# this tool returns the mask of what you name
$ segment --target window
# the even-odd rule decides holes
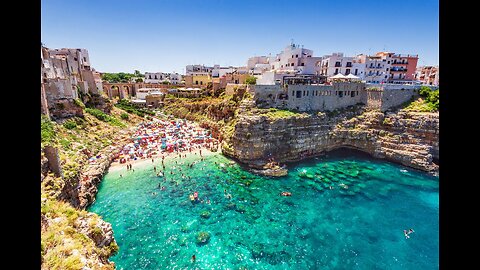
[[[389,71],[389,68],[387,68],[386,71]]]
[[[387,64],[390,64],[390,61],[387,61]]]
[[[296,98],[301,98],[301,93],[302,95],[301,91],[296,91]]]
[[[294,96],[295,92],[296,91],[292,91],[292,96]]]
[[[335,75],[338,74],[338,68],[336,68],[335,71],[334,75],[335,73]]]
[[[338,61],[335,63],[335,67],[341,67],[341,62]]]
[[[292,58],[294,58],[294,55],[292,55]]]
[[[303,94],[304,97],[306,94],[304,89]]]
[[[74,61],[77,61],[77,59],[78,58],[74,57]]]
[[[297,53],[296,58],[298,58],[298,54]]]
[[[347,62],[346,67],[352,67],[352,62]]]
[[[87,63],[86,57],[83,58],[85,63],[86,61]]]
[[[350,69],[346,69],[345,75],[349,75],[350,73]]]
[[[351,91],[350,95],[352,96],[350,97],[354,97],[355,95],[355,91]]]
[[[355,69],[355,71],[354,75],[357,75],[358,73],[358,69]]]
[[[196,82],[194,83],[198,85],[198,81],[194,81]]]
[[[339,91],[339,97],[343,97],[343,91]]]
[[[304,66],[304,63],[301,63],[301,66]]]
[[[200,85],[203,85],[203,81],[200,81]]]

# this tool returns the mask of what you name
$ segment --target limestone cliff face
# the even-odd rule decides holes
[[[81,107],[75,103],[73,99],[60,99],[50,107],[49,108],[50,116],[54,119],[60,119],[72,117],[76,116],[80,117],[84,116],[82,107]]]
[[[265,116],[251,115],[240,115],[233,134],[228,143],[223,149],[224,154],[236,158],[240,161],[257,168],[263,165],[269,157],[274,157],[278,162],[295,161],[310,156],[318,155],[324,152],[343,147],[354,148],[368,153],[378,158],[383,158],[418,169],[434,173],[438,172],[438,166],[433,163],[433,159],[439,159],[439,147],[438,142],[439,120],[438,113],[414,113],[410,112],[384,113],[377,111],[367,111],[361,109],[354,111],[345,111],[335,116],[328,116],[323,113],[312,115],[275,119],[271,119]]]
[[[96,200],[95,198],[98,191],[98,187],[104,175],[107,171],[116,154],[120,152],[126,142],[128,133],[125,133],[118,142],[114,145],[107,147],[99,152],[100,157],[93,163],[89,163],[84,166],[80,175],[71,181],[64,184],[60,198],[70,202],[72,206],[81,209],[85,209]]]

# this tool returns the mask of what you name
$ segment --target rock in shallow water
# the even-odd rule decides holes
[[[204,245],[208,243],[210,239],[210,233],[203,231],[198,233],[197,233],[196,237],[196,241],[197,245]]]

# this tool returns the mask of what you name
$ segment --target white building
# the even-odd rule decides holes
[[[389,79],[390,75],[391,64],[391,60],[389,55],[384,55],[368,56],[364,55],[363,57],[365,60],[365,75],[363,79],[368,83],[387,83]]]
[[[167,82],[170,84],[179,84],[182,80],[182,75],[177,73],[170,73],[154,72],[156,73],[150,72],[145,72],[145,78],[144,82],[147,83],[160,83]]]
[[[172,84],[180,84],[183,79],[183,76],[181,74],[177,73],[169,73],[168,75],[168,79],[171,85]]]
[[[158,72],[145,72],[145,83],[161,83],[166,80],[167,75],[166,73]]]
[[[299,74],[318,74],[319,69],[318,64],[322,61],[322,57],[313,57],[313,51],[308,49],[304,49],[304,48],[292,43],[292,44],[286,47],[281,53],[277,54],[275,58],[269,58],[269,63],[271,66],[271,70],[274,70],[278,72],[293,71]]]
[[[162,93],[162,89],[158,88],[141,88],[136,91],[136,99],[139,100],[146,100],[146,96],[150,94],[155,94]]]
[[[221,77],[228,73],[232,73],[237,70],[233,67],[232,66],[228,67],[221,67],[218,65],[214,65],[214,66],[211,72],[211,76],[214,77]]]
[[[340,73],[344,75],[352,74],[361,78],[362,79],[364,78],[365,70],[365,60],[363,55],[359,55],[352,57],[347,57],[342,53],[337,52],[330,55],[324,56],[321,64],[321,68],[320,75],[324,75],[330,77]]]
[[[207,67],[203,65],[187,65],[186,68],[186,75],[192,75],[192,73],[206,73],[211,74],[213,67]]]

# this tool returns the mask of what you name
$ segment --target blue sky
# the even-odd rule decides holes
[[[184,73],[186,64],[222,65],[245,66],[249,57],[279,53],[293,38],[294,42],[314,51],[314,56],[320,56],[334,52],[344,52],[348,57],[360,53],[372,54],[378,51],[386,50],[398,53],[419,55],[419,65],[437,65],[439,60],[439,0],[404,0],[400,1],[380,0],[345,0],[341,1],[307,0],[298,1],[272,0],[132,0],[84,0],[80,1],[64,0],[41,0],[41,40],[48,48],[86,48],[89,52],[92,66],[100,72],[131,72],[135,69],[145,72],[174,72]]]

